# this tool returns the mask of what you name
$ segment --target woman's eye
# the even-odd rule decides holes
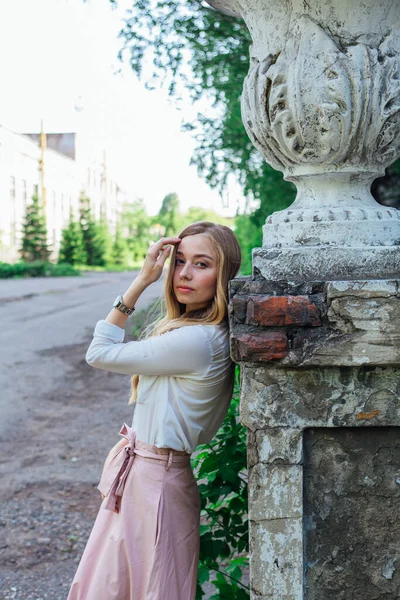
[[[197,265],[195,266],[205,267],[209,266],[205,263],[199,262],[195,264]]]
[[[182,259],[176,259],[175,263],[176,265],[181,264],[184,262]]]

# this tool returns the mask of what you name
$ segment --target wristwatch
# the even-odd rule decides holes
[[[117,309],[121,312],[127,315],[131,315],[134,312],[135,308],[130,308],[125,305],[123,301],[123,296],[119,295],[115,300],[113,304],[113,307]]]

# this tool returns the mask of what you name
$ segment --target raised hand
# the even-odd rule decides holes
[[[158,280],[162,273],[165,262],[171,251],[172,245],[176,245],[180,243],[181,239],[177,237],[164,237],[159,240],[150,247],[141,270],[138,277],[148,285]]]

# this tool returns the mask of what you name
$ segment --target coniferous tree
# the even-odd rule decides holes
[[[94,266],[104,266],[107,261],[107,255],[110,249],[110,240],[107,226],[105,222],[96,222],[92,215],[90,200],[87,196],[82,195],[80,199],[80,225],[82,232],[83,240],[87,258],[87,265]]]
[[[33,195],[31,204],[28,204],[23,225],[23,236],[20,254],[22,259],[28,262],[39,260],[47,261],[49,259],[50,251],[47,241],[47,231],[45,217],[37,195]]]
[[[86,264],[86,253],[82,234],[82,230],[79,222],[74,220],[72,210],[71,211],[68,226],[63,229],[58,262],[61,263],[68,263],[72,265],[81,264]]]
[[[116,265],[126,265],[128,257],[128,249],[126,240],[122,236],[121,228],[118,224],[112,245],[111,256],[112,263]]]
[[[108,227],[106,220],[101,220],[96,223],[97,230],[96,243],[96,264],[99,266],[104,266],[111,261],[112,239]]]

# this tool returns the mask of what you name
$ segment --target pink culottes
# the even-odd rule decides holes
[[[128,445],[117,452],[104,472],[99,485],[100,490],[105,496],[68,595],[68,600],[195,600],[196,592],[199,545],[200,500],[197,485],[191,469],[190,456],[172,453],[162,454],[162,450],[137,440],[135,433],[125,424],[120,433],[128,439]]]

